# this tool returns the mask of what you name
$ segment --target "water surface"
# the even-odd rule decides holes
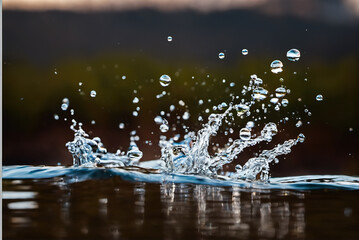
[[[63,167],[7,166],[3,168],[3,239],[221,239],[359,239],[359,211],[359,177],[319,175],[278,178],[270,178],[270,183],[246,182],[176,174],[168,175],[146,169]]]

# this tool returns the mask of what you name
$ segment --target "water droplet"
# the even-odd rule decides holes
[[[175,106],[173,105],[170,106],[170,111],[174,111],[175,110]]]
[[[288,105],[289,101],[286,99],[282,99],[281,103],[283,107],[286,107]]]
[[[92,120],[91,123],[93,125],[95,125],[96,121],[95,123],[95,120]]]
[[[169,130],[169,126],[165,124],[161,124],[160,127],[160,131],[164,133],[168,131]]]
[[[188,120],[190,116],[189,112],[185,112],[182,117],[184,120]]]
[[[61,109],[64,111],[66,111],[68,109],[69,105],[69,99],[68,98],[64,98],[62,101]]]
[[[198,105],[202,105],[203,104],[203,100],[201,98],[198,103],[200,104]]]
[[[119,126],[120,129],[124,129],[125,128],[125,124],[124,123],[120,123]]]
[[[302,125],[302,121],[299,120],[296,124],[296,127],[301,127]]]
[[[155,123],[158,124],[162,124],[163,122],[163,120],[161,116],[156,116],[154,119]]]
[[[81,82],[79,82],[79,86],[82,86],[84,84]]]
[[[282,78],[279,79],[280,82],[284,82],[284,79]]]
[[[247,55],[248,54],[248,50],[246,49],[242,49],[242,53],[243,55]]]
[[[316,100],[318,101],[322,101],[323,100],[323,96],[320,94],[316,96]]]
[[[90,92],[90,96],[94,98],[95,96],[96,98],[96,94],[97,94],[95,90],[93,90]]]
[[[298,135],[298,136],[297,140],[302,143],[303,143],[305,139],[305,135],[301,133]]]
[[[246,125],[246,128],[250,129],[254,127],[255,123],[252,121],[248,121]]]
[[[283,63],[279,60],[275,60],[271,63],[270,68],[271,66],[271,71],[276,74],[277,74],[283,71]]]
[[[278,103],[279,99],[277,98],[271,98],[270,101],[271,103],[276,104]]]
[[[352,132],[353,132],[353,128],[349,128],[349,131]]]
[[[70,112],[71,115],[74,115],[74,109],[71,109]]]
[[[181,106],[185,106],[185,102],[183,100],[179,100],[179,105]]]
[[[293,61],[298,61],[301,55],[300,56],[300,51],[296,49],[292,49],[287,52],[287,56],[288,60]]]
[[[139,100],[136,96],[133,100],[133,104],[134,102],[135,104],[139,102]]]
[[[235,105],[235,108],[237,112],[237,115],[240,116],[249,111],[249,106],[248,106],[244,104],[239,104]]]
[[[162,75],[159,80],[160,80],[160,82],[161,86],[165,87],[169,85],[171,82],[171,78],[167,75]]]
[[[268,96],[266,96],[268,92],[267,90],[261,87],[259,87],[253,90],[252,98],[255,100],[259,100],[257,101],[265,99]]]
[[[222,51],[221,54],[220,52],[218,56],[219,58],[220,59],[224,59],[225,57],[225,55]]]
[[[168,42],[171,42],[173,40],[172,36],[168,36],[167,38]]]
[[[239,135],[242,140],[246,141],[250,139],[251,137],[251,132],[250,130],[246,128],[242,128],[240,131],[240,134]]]
[[[56,114],[54,114],[54,118],[55,120],[59,120],[59,116]]]
[[[276,97],[280,98],[285,96],[286,94],[286,89],[283,87],[278,87],[276,90]]]
[[[138,116],[138,112],[137,111],[133,111],[132,115],[133,113],[133,116],[137,117]]]
[[[125,80],[126,78],[126,76],[124,74],[122,77],[122,80]]]

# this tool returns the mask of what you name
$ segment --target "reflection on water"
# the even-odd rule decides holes
[[[50,180],[24,180],[20,183],[4,179],[3,211],[4,239],[62,238],[67,239],[173,239],[237,238],[242,239],[316,239],[327,236],[332,236],[354,238],[358,237],[358,191],[326,190],[308,190],[304,191],[282,190],[266,190],[244,189],[236,186],[230,187],[223,187],[204,185],[166,183],[162,184],[140,183],[128,183],[117,177],[110,179],[94,180],[70,184],[64,184],[61,178]],[[325,227],[322,221],[326,222]]]
[[[256,237],[276,238],[281,239],[287,237],[302,239],[305,235],[305,212],[304,203],[298,200],[304,199],[304,194],[300,193],[295,194],[295,198],[299,202],[287,198],[283,199],[279,199],[273,198],[271,191],[249,192],[245,192],[238,187],[226,188],[202,185],[190,186],[169,184],[161,185],[161,200],[163,204],[165,213],[165,222],[166,228],[165,237],[170,239],[173,233],[182,234],[186,231],[186,225],[179,223],[184,221],[181,217],[185,213],[192,215],[191,220],[195,219],[194,225],[200,236],[238,237],[245,239]],[[277,194],[281,195],[288,195],[284,191]],[[187,226],[191,226],[190,221]]]

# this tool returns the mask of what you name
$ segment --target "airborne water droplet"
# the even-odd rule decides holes
[[[68,107],[68,104],[64,103],[61,105],[61,109],[64,111],[66,111]]]
[[[270,68],[271,66],[271,71],[276,74],[277,74],[283,71],[283,63],[279,60],[275,60],[271,63]]]
[[[133,104],[134,102],[135,104],[139,102],[139,100],[136,96],[133,100]]]
[[[245,113],[248,112],[250,108],[248,108],[250,107],[244,104],[237,104],[235,107],[235,108],[237,112],[237,116],[241,116]]]
[[[162,75],[159,80],[160,80],[160,82],[161,86],[165,87],[169,85],[171,82],[171,78],[167,75]]]
[[[302,143],[303,143],[305,139],[305,135],[301,133],[298,135],[298,136],[297,140]]]
[[[163,122],[163,120],[161,116],[156,116],[154,119],[155,123],[158,124],[162,124]]]
[[[279,100],[278,98],[273,98],[269,100],[271,101],[270,102],[274,104],[277,104]]]
[[[94,98],[95,96],[96,98],[96,94],[97,94],[95,90],[93,90],[90,92],[90,96]]]
[[[246,49],[242,49],[242,53],[243,55],[247,55],[248,54],[248,50]]]
[[[189,112],[185,112],[182,117],[184,120],[188,120],[190,116]]]
[[[164,124],[161,124],[160,127],[160,131],[163,132],[163,133],[168,131],[169,129],[168,125]]]
[[[255,125],[253,121],[249,121],[248,123],[247,121],[246,128],[250,129],[254,127],[254,125]]]
[[[220,52],[218,56],[219,58],[220,59],[224,59],[225,55],[222,51],[221,54]]]
[[[296,124],[296,127],[301,127],[302,125],[302,121],[299,120]]]
[[[119,126],[120,129],[124,129],[125,125],[124,123],[120,123]]]
[[[246,141],[250,139],[251,138],[251,134],[250,130],[246,128],[242,128],[240,131],[240,134],[239,135],[242,140]]]
[[[288,60],[293,61],[298,61],[301,55],[300,56],[300,51],[296,49],[292,49],[287,52],[287,56]]]
[[[69,105],[69,99],[68,98],[64,98],[62,101],[61,109],[64,111],[66,111],[68,109]]]
[[[280,98],[285,96],[286,92],[286,89],[283,87],[278,87],[276,90],[276,97]]]
[[[269,92],[265,89],[261,87],[259,87],[253,90],[252,98],[255,100],[259,100],[257,101],[265,99],[268,96],[266,96],[268,93]]]
[[[289,101],[286,99],[282,99],[281,103],[283,107],[286,107],[288,105]]]
[[[183,100],[179,100],[179,105],[181,106],[185,106],[185,102]]]
[[[318,101],[322,101],[323,100],[323,96],[320,94],[316,96],[316,100]]]
[[[167,38],[168,42],[171,42],[173,40],[172,36],[168,36]]]

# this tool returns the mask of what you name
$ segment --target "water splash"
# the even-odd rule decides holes
[[[135,141],[131,141],[130,146],[126,154],[119,149],[115,154],[106,152],[108,151],[104,146],[99,137],[95,137],[90,139],[88,134],[82,129],[82,124],[77,122],[73,119],[73,123],[70,128],[74,131],[74,140],[65,144],[73,158],[73,166],[82,166],[93,167],[100,166],[115,167],[119,167],[137,165],[143,154],[138,148]],[[75,127],[78,125],[78,128]]]
[[[228,106],[224,113],[218,114],[213,113],[208,117],[208,121],[198,133],[190,132],[184,137],[184,141],[177,143],[172,139],[161,139],[160,144],[162,154],[161,159],[164,163],[163,171],[167,173],[173,173],[190,174],[212,176],[218,176],[224,165],[232,163],[244,149],[258,144],[262,142],[270,142],[274,136],[278,133],[277,125],[272,122],[267,123],[263,128],[258,137],[252,137],[251,130],[254,126],[254,122],[247,122],[248,128],[242,128],[239,133],[239,138],[234,140],[229,141],[225,148],[211,156],[208,151],[210,144],[210,138],[216,135],[224,120],[228,117],[233,117],[232,111],[235,110],[238,117],[249,116],[252,106],[266,98],[268,91],[261,86],[263,80],[252,74],[248,87],[244,85],[242,95],[250,94],[251,98],[248,102],[243,99],[238,105],[233,102],[220,104],[215,108],[220,110]],[[278,163],[277,156],[290,153],[291,147],[304,140],[304,135],[301,133],[300,138],[287,140],[283,144],[279,144],[271,150],[265,150],[257,157],[249,159],[243,166],[236,164],[236,173],[226,174],[234,179],[240,179],[253,180],[258,179],[266,182],[269,178],[269,164],[273,162]],[[287,92],[284,87],[276,88],[276,93],[279,97],[283,97]],[[279,109],[279,102],[277,106]]]
[[[161,149],[161,163],[159,169],[164,174],[181,174],[214,177],[228,177],[234,180],[252,180],[268,181],[269,177],[270,164],[278,162],[278,156],[290,153],[293,146],[304,141],[305,137],[302,133],[295,139],[290,139],[268,150],[264,150],[246,162],[242,165],[238,162],[243,162],[239,155],[247,148],[266,142],[271,142],[273,138],[278,132],[278,125],[273,122],[267,122],[257,134],[255,127],[257,121],[267,119],[266,114],[272,107],[276,112],[290,103],[285,97],[291,91],[282,85],[276,88],[273,94],[269,91],[261,78],[254,74],[250,78],[248,85],[244,85],[241,91],[242,96],[236,96],[230,93],[231,101],[212,106],[213,111],[222,111],[210,113],[209,107],[205,112],[209,114],[208,120],[198,132],[190,131],[188,126],[183,126],[186,133],[181,142],[179,133],[169,140],[163,134],[160,138],[159,145]],[[82,129],[82,125],[74,120],[71,128],[74,132],[74,140],[65,144],[73,157],[73,166],[96,167],[100,166],[109,167],[118,167],[139,166],[139,162],[143,155],[136,144],[139,139],[134,130],[131,134],[130,146],[127,152],[119,150],[115,153],[108,153],[100,138],[96,137],[92,138]],[[247,121],[245,127],[241,127],[237,139],[229,138],[227,143],[221,148],[218,144],[214,147],[211,138],[219,133],[219,129],[223,126],[225,135],[234,134],[234,130],[230,126],[236,123],[236,116],[242,119],[251,116],[253,121]],[[171,115],[162,110],[159,115],[154,118],[155,123],[159,125],[159,130],[162,134],[169,133],[170,125],[165,117]],[[178,115],[177,119],[188,120],[191,116],[187,104],[182,100],[178,100],[178,106],[186,109],[182,115]],[[277,73],[282,71],[283,64],[278,59],[271,63],[272,72]],[[171,82],[171,78],[167,75],[162,75],[159,80],[161,85],[166,88]],[[224,167],[228,164],[235,164],[235,172],[223,172]],[[140,109],[138,105],[132,115],[136,117]],[[135,105],[140,102],[137,96],[132,101]],[[172,112],[176,108],[173,104],[168,108]],[[287,116],[278,122],[288,122]],[[204,118],[200,115],[197,120],[202,122]],[[119,128],[124,130],[124,124],[120,123]],[[204,101],[200,99],[197,105],[202,105]],[[298,120],[297,125],[301,126],[302,122]],[[222,52],[219,56],[225,58]],[[226,83],[224,78],[222,83]],[[208,99],[209,104],[212,99]],[[263,115],[259,116],[262,111]]]

